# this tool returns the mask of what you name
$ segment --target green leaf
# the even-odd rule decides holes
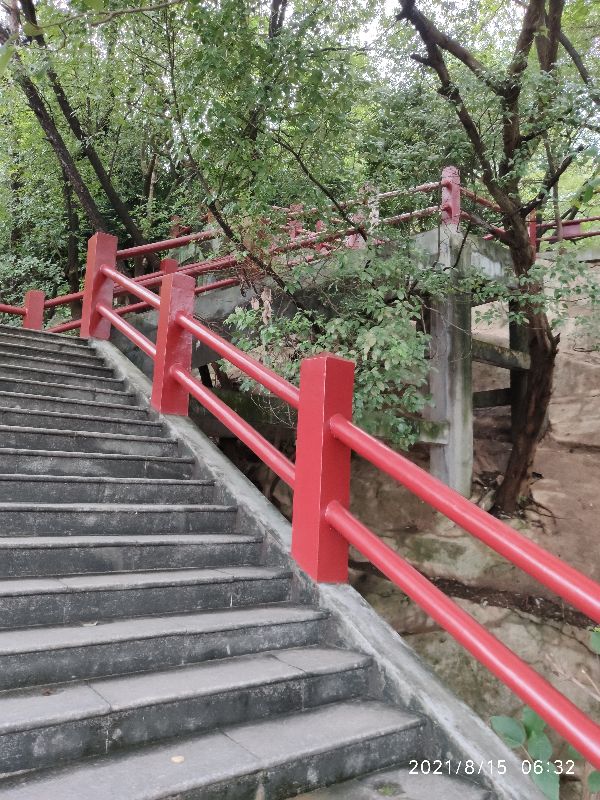
[[[527,749],[533,761],[547,761],[551,758],[553,749],[551,742],[545,733],[541,732],[537,733],[533,733],[529,738],[527,744]]]
[[[590,773],[588,777],[588,788],[591,793],[600,792],[600,771],[596,770]]]
[[[5,44],[0,47],[0,76],[3,74],[7,67],[14,51],[14,46],[9,44]]]
[[[85,0],[85,6],[90,10],[98,12],[105,10],[105,4],[104,0]]]
[[[531,708],[525,707],[522,712],[522,720],[528,735],[529,736],[536,733],[540,733],[545,729],[546,725],[545,721],[535,712]]]
[[[570,745],[569,745],[567,749],[567,754],[568,758],[570,758],[574,760],[584,760],[584,758],[575,748]]]
[[[23,29],[26,36],[31,37],[35,37],[41,35],[43,32],[42,28],[30,22],[25,22],[23,25]]]
[[[545,766],[544,771],[536,775],[532,770],[531,775],[534,782],[541,790],[548,800],[560,800],[559,795],[559,784],[560,786],[559,776],[556,772],[553,764],[547,763]]]
[[[596,653],[600,654],[600,629],[597,629],[592,632],[590,639],[590,645],[592,649]]]
[[[493,716],[490,721],[492,728],[503,740],[510,747],[515,748],[524,744],[527,738],[525,728],[519,721],[507,716]]]

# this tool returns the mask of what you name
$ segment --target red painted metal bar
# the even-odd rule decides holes
[[[431,206],[426,208],[410,212],[406,212],[398,215],[382,219],[380,222],[384,224],[392,225],[413,219],[427,217],[440,212],[440,206]]]
[[[117,258],[122,259],[129,258],[179,248],[191,243],[196,242],[208,241],[213,239],[218,238],[222,235],[219,231],[204,231],[184,236],[133,247],[117,251]]]
[[[600,728],[569,700],[480,624],[457,604],[449,598],[368,529],[337,501],[333,501],[326,507],[325,516],[328,523],[406,594],[455,639],[572,745],[596,768],[600,768]]]
[[[502,237],[505,235],[506,231],[502,228],[492,225],[486,222],[486,227],[493,232],[491,234],[487,234],[482,238],[486,239],[490,239],[498,237]],[[474,222],[475,224],[479,224],[479,220],[476,219],[473,214],[467,211],[461,210],[460,215],[461,219],[465,219]]]
[[[240,284],[240,278],[228,278],[208,284],[202,285],[195,288],[194,293],[196,295],[202,294],[216,289],[225,288]]]
[[[439,189],[442,185],[442,181],[437,181],[419,185],[406,190],[400,189],[378,194],[376,199],[381,200],[390,199],[399,196],[423,192],[427,192]]]
[[[114,309],[108,307],[102,303],[97,304],[97,311],[115,327],[119,330],[147,355],[154,359],[156,355],[156,349],[155,345],[132,325],[116,313]]]
[[[274,472],[293,489],[295,481],[295,465],[209,389],[204,386],[187,371],[180,368],[174,368],[171,375],[211,413],[245,444]]]
[[[351,228],[346,230],[323,235],[313,236],[295,240],[284,245],[279,245],[271,247],[268,252],[271,254],[280,254],[314,246],[327,242],[345,238],[345,237],[353,235],[359,232],[359,228]]]
[[[335,415],[330,422],[331,433],[340,441],[406,487],[414,494],[500,554],[595,621],[600,622],[600,585],[590,579],[465,498],[425,471],[362,430],[340,415]]]
[[[23,316],[24,318],[26,312],[24,307],[19,307],[7,304],[0,303],[0,313],[12,314],[13,315]]]
[[[496,204],[492,202],[470,190],[465,187],[461,186],[461,194],[471,199],[478,204],[485,207],[495,211],[502,214],[502,209]]]
[[[236,266],[238,262],[237,256],[226,256],[212,259],[202,262],[198,262],[181,267],[175,272],[178,274],[186,274],[196,276],[215,271],[221,271]],[[160,271],[143,276],[134,282],[147,288],[160,285],[164,279],[165,274]],[[127,293],[125,290],[116,290],[115,295]]]
[[[240,284],[240,279],[236,278],[229,278],[200,286],[195,288],[194,294],[197,295],[207,292]],[[142,302],[114,308],[114,312],[120,316],[147,310],[151,307],[148,303],[141,301]],[[48,332],[58,333],[73,330],[79,328],[82,320],[78,319],[63,323],[48,329]]]
[[[67,295],[59,296],[46,300],[44,304],[45,309],[51,308],[77,301],[82,300],[84,295],[84,291],[78,291],[80,292],[72,293]]]
[[[54,333],[61,333],[76,329],[81,327],[81,319],[76,319],[68,322],[62,323],[47,329],[46,328],[47,332]]]
[[[537,241],[542,242],[570,241],[593,237],[600,235],[600,230],[592,231],[584,232],[566,237],[562,237],[555,236],[538,238]]]
[[[273,371],[242,351],[198,321],[180,313],[176,318],[178,324],[206,345],[218,353],[251,378],[263,386],[275,395],[297,409],[299,405],[299,390],[292,384]]]
[[[600,221],[600,216],[591,216],[593,217],[576,218],[569,220],[562,220],[563,225],[567,224],[582,223],[587,223],[591,222]],[[542,223],[537,226],[538,231],[552,229],[557,227],[556,220],[552,222]]]
[[[151,307],[156,309],[160,308],[160,297],[113,268],[104,266],[99,269],[105,276],[110,278],[117,284],[129,293],[133,294],[145,302]]]
[[[207,260],[203,262],[197,262],[180,267],[177,271],[186,274],[197,275],[212,271],[219,271],[237,265],[237,256],[226,256]],[[83,291],[56,297],[45,301],[44,306],[47,309],[67,304],[76,301],[83,299]],[[165,274],[162,270],[132,279],[135,283],[146,287],[153,286],[160,284],[164,278]],[[114,296],[118,296],[127,293],[124,289],[117,289]]]

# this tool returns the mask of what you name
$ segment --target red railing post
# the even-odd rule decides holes
[[[166,258],[160,260],[160,271],[166,275],[172,274],[176,272],[179,266],[179,262],[175,259],[171,258]],[[161,289],[159,284],[158,290],[158,294],[161,295]]]
[[[195,281],[193,277],[178,272],[165,277],[162,283],[159,317],[156,339],[156,353],[151,404],[153,408],[165,414],[188,416],[189,394],[172,375],[172,369],[176,366],[187,370],[191,369],[192,335],[177,323],[176,318],[180,311],[191,316],[193,314]]]
[[[106,266],[116,269],[117,237],[99,231],[89,239],[88,248],[81,320],[80,337],[85,338],[109,339],[112,324],[98,312],[97,307],[100,302],[112,308],[114,289],[114,282],[101,272],[101,267]]]
[[[453,166],[448,166],[443,169],[442,174],[442,186],[441,201],[442,223],[447,224],[458,225],[460,221],[461,207],[460,174],[458,169]]]
[[[303,360],[300,371],[300,398],[298,416],[296,455],[296,479],[293,504],[292,554],[297,562],[313,579],[323,582],[345,582],[348,577],[348,544],[344,538],[325,521],[325,509],[334,500],[348,508],[350,496],[350,448],[335,439],[329,428],[329,420],[337,413],[351,420],[354,376],[354,363],[328,353]]]
[[[31,290],[26,293],[24,302],[25,314],[23,320],[23,328],[38,330],[42,330],[44,322],[44,313],[45,293],[40,290]]]
[[[179,266],[177,259],[171,258],[165,258],[160,261],[160,271],[166,274],[171,274],[177,270]]]

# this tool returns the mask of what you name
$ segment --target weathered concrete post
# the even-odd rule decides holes
[[[457,230],[455,226],[448,225],[440,229],[439,258],[439,267],[450,274],[455,291],[442,300],[432,302],[431,315],[431,357],[430,390],[432,397],[432,407],[428,417],[435,422],[448,422],[446,443],[442,444],[432,444],[430,450],[430,467],[432,474],[465,496],[470,496],[473,465],[473,415],[471,337],[471,293],[459,289],[460,278],[469,272],[471,261],[471,246]]]

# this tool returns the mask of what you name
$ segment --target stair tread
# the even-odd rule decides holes
[[[36,341],[53,340],[58,343],[64,343],[74,345],[72,346],[91,350],[92,348],[88,341],[81,338],[77,338],[63,334],[54,333],[49,331],[37,331],[30,329],[25,329],[4,325],[0,325],[0,334],[4,334],[17,337]]]
[[[347,701],[268,720],[225,727],[220,731],[153,746],[121,755],[96,758],[65,768],[56,769],[38,777],[0,789],[1,800],[45,800],[49,797],[59,797],[63,800],[79,800],[83,796],[90,800],[159,800],[179,793],[292,762],[315,755],[327,753],[364,740],[418,728],[422,723],[418,717],[375,701]]]
[[[3,331],[0,331],[0,354],[12,355],[16,354],[9,348],[17,347],[31,352],[32,357],[39,355],[47,358],[49,353],[63,354],[68,353],[81,358],[86,361],[93,360],[101,364],[105,363],[104,359],[96,353],[94,349],[90,347],[75,347],[75,352],[71,353],[68,351],[52,350],[44,349],[32,343],[28,344],[27,341],[31,337],[16,337],[2,338]],[[59,345],[64,342],[52,342],[51,344]]]
[[[116,395],[132,397],[135,396],[134,392],[128,391],[121,391],[114,389],[99,387],[89,388],[91,387],[79,387],[73,384],[66,384],[49,381],[38,381],[27,378],[19,378],[19,383],[25,383],[31,385],[49,387],[59,389],[66,389],[91,392],[101,392],[108,395]],[[90,377],[88,376],[79,376],[82,377]],[[45,395],[47,400],[48,395]],[[3,377],[1,374],[0,379]]]
[[[148,436],[136,434],[127,434],[103,432],[86,431],[55,428],[49,428],[33,426],[7,425],[0,424],[0,433],[18,432],[25,433],[33,433],[37,435],[51,435],[66,436],[78,438],[96,438],[108,440],[113,440],[137,442],[147,442],[153,444],[160,442],[174,444],[178,441],[175,437],[161,436]]]
[[[136,617],[105,621],[97,624],[77,624],[4,630],[0,630],[0,657],[8,655],[21,655],[28,652],[43,652],[68,648],[146,639],[161,636],[210,633],[219,631],[268,626],[321,619],[327,616],[326,612],[309,606],[286,603],[273,603],[267,605],[145,617]]]
[[[262,541],[262,537],[254,534],[232,533],[199,532],[187,534],[126,534],[112,535],[104,534],[42,537],[44,536],[0,537],[0,551],[20,548],[37,549],[50,548],[54,549],[84,547],[92,548],[96,547],[140,545],[155,545],[172,546],[187,544],[253,543]]]
[[[146,411],[147,409],[142,406],[115,404],[96,401],[71,398],[56,397],[47,395],[38,395],[30,393],[15,392],[0,390],[0,398],[5,397],[18,397],[24,399],[30,399],[34,401],[46,401],[50,400],[60,404],[75,404],[78,406],[95,406],[99,408],[105,408],[107,407],[126,410]],[[134,393],[120,392],[117,394],[132,394]],[[44,386],[50,385],[43,382]]]
[[[107,458],[123,460],[135,460],[184,463],[194,463],[194,458],[185,456],[162,456],[114,453],[104,452],[68,451],[22,448],[12,448],[0,447],[0,461],[3,454],[36,456],[76,458],[97,459]]]
[[[104,591],[121,591],[129,589],[182,585],[193,585],[254,580],[280,579],[290,577],[290,569],[281,567],[232,566],[225,567],[197,569],[189,568],[182,569],[74,575],[34,578],[36,577],[0,579],[0,598],[39,594]]]
[[[382,800],[382,796],[396,797],[400,800],[430,800],[435,797],[444,800],[492,800],[492,795],[488,790],[466,780],[442,774],[427,774],[420,772],[411,774],[411,769],[395,769],[378,771],[355,779],[297,796],[297,800]]]
[[[297,678],[342,672],[367,666],[372,661],[368,656],[354,651],[323,647],[306,647],[244,655],[152,672],[90,680],[83,682],[53,685],[0,693],[0,736],[15,731],[30,730],[60,723],[190,698],[242,690]]]
[[[0,366],[22,366],[27,367],[30,362],[39,363],[50,363],[52,367],[55,365],[75,367],[79,366],[83,368],[113,373],[112,369],[108,367],[102,362],[96,364],[74,361],[58,358],[48,358],[48,354],[39,350],[37,355],[10,353],[4,352],[0,345]],[[5,364],[4,359],[19,359],[20,362],[26,362],[13,365]],[[36,369],[43,369],[43,367],[33,367]],[[61,370],[61,374],[68,374]],[[58,351],[57,355],[61,355]]]
[[[0,502],[0,511],[24,511],[29,510],[37,512],[49,512],[53,511],[68,512],[86,512],[101,513],[124,512],[137,513],[148,511],[159,513],[172,513],[180,511],[217,511],[232,512],[237,510],[237,506],[228,504],[203,503],[193,504],[183,504],[115,503],[42,503],[20,502]]]
[[[129,419],[125,417],[106,417],[92,414],[86,415],[69,412],[55,411],[48,411],[33,409],[24,409],[0,405],[0,415],[4,412],[11,413],[17,413],[32,416],[45,416],[54,417],[62,419],[70,419],[86,421],[93,421],[104,422],[112,424],[126,424],[136,426],[150,426],[158,428],[162,428],[163,422],[152,420],[143,420]],[[65,433],[69,431],[66,429],[55,429]],[[93,430],[87,433],[94,434]],[[118,408],[126,408],[123,405]],[[21,426],[24,427],[34,427],[32,426]],[[35,430],[40,430],[36,426]]]
[[[76,483],[85,484],[89,483],[135,485],[168,486],[184,486],[189,487],[214,486],[216,482],[212,479],[199,479],[191,478],[187,479],[167,478],[136,478],[105,476],[56,475],[42,474],[31,475],[27,474],[12,473],[10,474],[0,474],[0,481],[13,481],[17,482],[26,481],[37,482]]]
[[[123,383],[123,378],[105,377],[97,377],[79,373],[62,371],[62,370],[53,368],[54,360],[47,368],[41,367],[35,367],[28,365],[9,365],[0,363],[0,368],[3,370],[21,369],[34,374],[40,373],[53,375],[59,378],[63,376],[71,378],[94,379],[101,380],[108,383]]]

